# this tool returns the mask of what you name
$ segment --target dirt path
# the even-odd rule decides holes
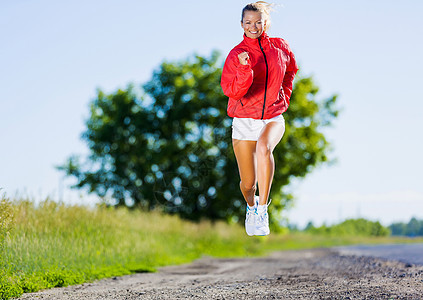
[[[158,273],[144,273],[108,279],[76,286],[48,290],[36,293],[23,295],[20,299],[185,299],[423,299],[423,266],[418,266],[368,257],[341,255],[331,249],[316,249],[299,251],[277,252],[263,258],[223,259],[202,258],[191,264],[161,268]]]

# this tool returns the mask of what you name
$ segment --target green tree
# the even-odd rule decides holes
[[[239,176],[231,141],[231,118],[226,116],[227,97],[222,93],[220,82],[222,61],[218,52],[214,51],[209,57],[194,56],[180,62],[164,62],[153,73],[152,79],[142,86],[142,93],[136,93],[133,84],[129,84],[125,90],[120,89],[108,95],[98,89],[96,98],[90,103],[90,116],[86,123],[87,128],[81,137],[86,141],[91,152],[84,163],[77,155],[70,156],[64,164],[58,167],[77,180],[75,188],[86,188],[102,197],[109,195],[114,199],[113,205],[124,205],[146,209],[160,208],[167,212],[177,213],[183,217],[195,220],[202,218],[236,220],[246,212],[239,186]],[[298,77],[294,86],[290,109],[284,114],[286,121],[286,135],[274,151],[276,169],[271,193],[273,216],[277,219],[281,211],[292,202],[293,196],[284,191],[292,178],[304,176],[319,164],[328,160],[329,145],[322,131],[337,116],[336,95],[322,100],[315,99],[318,90],[311,77]]]
[[[389,228],[391,231],[392,235],[406,235],[406,232],[407,228],[406,224],[405,224],[401,222],[397,222],[390,225]]]
[[[419,234],[420,228],[420,222],[414,217],[412,217],[409,222],[408,221],[406,235],[409,236],[416,236]]]

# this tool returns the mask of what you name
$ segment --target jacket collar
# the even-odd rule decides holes
[[[255,38],[250,38],[245,35],[245,32],[243,35],[243,40],[248,46],[253,47],[259,47],[258,39],[262,45],[263,46],[268,43],[269,37],[266,32],[263,32],[258,38],[254,39]]]

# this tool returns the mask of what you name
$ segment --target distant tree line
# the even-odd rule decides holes
[[[319,227],[315,227],[312,222],[309,222],[304,231],[313,234],[317,234],[337,236],[386,236],[390,235],[390,230],[386,227],[382,226],[378,221],[374,222],[361,218],[357,219],[350,219],[346,220],[341,223],[330,226],[325,225],[325,224]]]
[[[400,222],[391,224],[389,227],[390,230],[392,235],[400,236],[408,236],[412,237],[419,236],[423,236],[423,220],[417,220],[417,219],[413,217],[408,223],[404,223]]]
[[[362,218],[356,219],[349,219],[337,224],[329,226],[325,224],[319,227],[315,227],[311,220],[302,231],[296,224],[289,224],[288,229],[292,232],[297,232],[301,231],[313,234],[318,234],[338,236],[350,236],[354,235],[359,236],[386,236],[390,235],[397,236],[408,236],[410,237],[423,236],[423,220],[419,220],[414,217],[407,223],[397,222],[398,223],[393,223],[387,227],[381,225],[378,221],[374,222]]]

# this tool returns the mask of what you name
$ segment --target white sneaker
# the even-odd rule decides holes
[[[269,219],[267,210],[269,203],[270,205],[271,199],[268,204],[264,205],[259,205],[256,210],[256,214],[255,219],[256,223],[255,230],[255,235],[263,236],[268,235],[270,234],[269,223]]]
[[[255,196],[254,199],[255,199],[253,208],[250,208],[248,204],[246,206],[246,212],[245,227],[247,235],[252,236],[255,234],[256,224],[256,213],[258,202],[258,196]]]

